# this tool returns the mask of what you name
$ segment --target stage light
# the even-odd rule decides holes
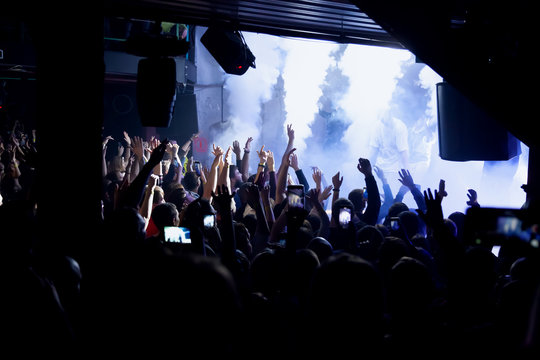
[[[242,75],[251,67],[255,68],[255,57],[247,45],[240,31],[233,30],[229,30],[216,26],[210,26],[207,30],[201,37],[200,41],[206,48],[226,73],[237,75]]]

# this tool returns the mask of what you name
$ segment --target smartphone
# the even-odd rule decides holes
[[[521,241],[527,243],[534,248],[538,248],[540,244],[539,224],[531,219],[527,211],[523,209],[499,208],[471,207],[466,212],[464,229],[466,244],[493,246],[499,246],[508,241]]]
[[[194,164],[194,170],[197,175],[197,176],[201,176],[201,165],[200,161],[196,161],[198,160],[194,161],[193,166]]]
[[[363,189],[363,194],[362,192],[363,196],[363,199],[366,200],[368,199],[368,194],[367,189],[365,186]]]
[[[301,185],[288,185],[287,189],[287,193],[288,205],[290,207],[304,208],[304,201],[305,197],[304,190],[304,186],[300,184]]]
[[[396,231],[400,230],[401,226],[400,225],[400,218],[398,217],[392,217],[390,220],[390,226],[391,230]]]
[[[205,215],[203,218],[203,226],[206,228],[211,228],[215,226],[215,215]]]
[[[340,225],[345,227],[346,226],[350,223],[351,219],[351,209],[347,208],[343,207],[345,208],[340,208],[339,213],[339,221]]]
[[[164,231],[165,243],[174,243],[189,244],[191,243],[190,232],[189,228],[183,227],[169,226],[165,226]]]

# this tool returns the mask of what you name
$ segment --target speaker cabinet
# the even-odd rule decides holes
[[[473,103],[446,81],[436,84],[437,94],[439,152],[441,158],[445,160],[458,161],[468,161],[472,160],[487,161],[502,161],[511,159],[520,153],[520,142],[482,109]]]

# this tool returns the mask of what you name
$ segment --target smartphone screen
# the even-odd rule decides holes
[[[304,208],[304,186],[302,185],[289,185],[287,188],[287,196],[289,208],[290,207]]]
[[[194,161],[194,169],[195,173],[199,176],[201,175],[201,163],[198,161]]]
[[[172,243],[176,243],[189,244],[191,243],[190,234],[190,229],[183,227],[169,226],[164,227],[164,232],[165,242]]]
[[[480,208],[472,207],[467,210],[465,221],[465,231],[466,241],[471,244],[479,245],[483,244],[491,246],[498,246],[507,241],[520,241],[527,243],[531,246],[536,248],[540,246],[539,229],[536,219],[530,217],[530,216],[524,209],[498,208]]]
[[[339,221],[340,225],[345,226],[349,224],[351,220],[351,210],[348,208],[341,208],[339,212]]]
[[[391,217],[390,224],[391,230],[392,230],[396,231],[400,229],[400,221],[398,217],[393,217],[392,219]]]
[[[213,215],[205,215],[203,219],[203,224],[205,228],[211,228],[215,226],[215,216]]]

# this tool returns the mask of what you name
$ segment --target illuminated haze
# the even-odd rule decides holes
[[[273,151],[279,164],[287,140],[286,125],[292,123],[299,162],[311,186],[314,186],[311,167],[316,165],[323,171],[326,183],[331,184],[331,177],[339,170],[344,179],[341,194],[345,197],[351,189],[365,186],[363,177],[356,168],[358,157],[368,157],[369,138],[381,112],[392,106],[403,116],[414,115],[405,121],[409,129],[409,143],[411,150],[410,171],[416,183],[425,188],[437,189],[440,179],[445,179],[448,196],[443,203],[445,215],[466,209],[467,190],[473,187],[478,193],[481,206],[520,207],[526,199],[520,186],[526,182],[528,149],[523,145],[521,158],[512,165],[498,161],[489,173],[483,170],[484,161],[454,162],[442,160],[438,155],[436,85],[443,79],[427,66],[414,61],[414,55],[407,51],[372,46],[346,45],[312,40],[283,38],[245,32],[244,36],[249,47],[256,57],[256,69],[251,68],[242,76],[224,74],[224,87],[227,92],[227,127],[211,141],[225,148],[237,139],[242,147],[249,136],[253,137],[250,173],[255,172],[257,160],[256,150],[265,144],[265,149]],[[386,174],[395,195],[399,188],[398,173]],[[412,208],[417,207],[409,193],[403,200]],[[381,193],[381,182],[377,179]]]

